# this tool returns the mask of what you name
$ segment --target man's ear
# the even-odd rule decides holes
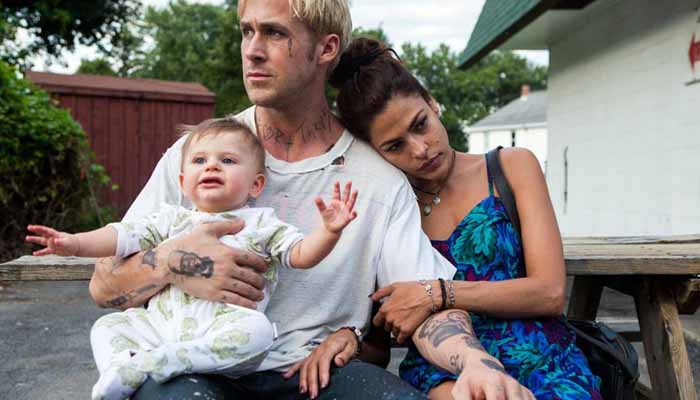
[[[337,58],[340,48],[340,37],[336,34],[329,34],[327,35],[323,35],[319,41],[318,46],[320,49],[319,60],[319,64],[323,64],[330,63]]]
[[[256,198],[262,193],[265,183],[265,178],[264,174],[257,174],[249,192],[250,197]]]
[[[431,96],[430,99],[429,103],[428,101],[429,106],[433,112],[434,112],[439,116],[441,116],[442,112],[441,108],[438,102]]]

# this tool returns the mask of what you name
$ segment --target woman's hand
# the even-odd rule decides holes
[[[347,329],[340,329],[327,337],[308,357],[298,362],[288,369],[283,375],[284,379],[288,379],[298,372],[300,373],[299,383],[300,393],[308,393],[311,399],[318,397],[319,391],[328,385],[330,378],[330,364],[332,360],[337,367],[343,367],[352,359],[357,350],[358,342],[354,333]]]
[[[423,285],[417,282],[400,282],[378,289],[370,298],[376,302],[383,298],[387,298],[373,319],[373,324],[378,327],[382,327],[393,335],[397,343],[401,344],[412,335],[416,329],[432,312],[434,298],[429,297]],[[440,286],[438,281],[431,281],[434,296],[441,298]]]
[[[471,362],[462,366],[462,371],[459,376],[452,389],[452,395],[455,400],[470,399],[479,400],[484,399],[486,400],[535,399],[530,390],[519,384],[519,382],[506,373],[501,364],[494,358],[485,355],[484,357],[479,357]]]

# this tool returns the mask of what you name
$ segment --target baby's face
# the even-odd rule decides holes
[[[260,192],[264,183],[263,175],[258,172],[253,153],[241,134],[233,132],[194,138],[190,144],[180,178],[181,187],[185,196],[191,200],[200,211],[211,212],[220,212],[241,207],[245,204],[249,196],[257,196]]]

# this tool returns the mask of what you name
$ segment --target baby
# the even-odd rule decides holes
[[[311,268],[328,255],[339,239],[342,231],[357,215],[353,208],[358,194],[347,183],[341,196],[339,182],[335,184],[331,201],[327,204],[320,197],[314,200],[324,223],[305,237],[296,228],[277,219],[271,208],[247,208],[247,202],[261,193],[265,182],[264,150],[257,138],[248,127],[232,119],[211,119],[191,128],[191,132],[182,149],[183,156],[179,178],[182,190],[195,206],[193,210],[166,205],[158,213],[134,222],[114,223],[94,231],[74,234],[60,232],[44,226],[30,225],[28,230],[38,236],[27,236],[26,241],[46,247],[33,255],[57,254],[88,257],[125,256],[154,248],[167,239],[190,232],[198,224],[234,218],[244,218],[245,228],[235,235],[228,235],[220,238],[225,244],[257,253],[269,262],[269,269],[264,275],[266,280],[265,299],[257,304],[257,311],[229,304],[211,302],[192,297],[175,286],[168,286],[150,300],[148,308],[133,308],[101,317],[92,327],[91,344],[100,376],[92,391],[92,399],[122,399],[131,395],[149,376],[157,382],[163,382],[177,375],[188,373],[222,373],[232,376],[239,376],[254,372],[275,338],[275,327],[262,313],[275,286],[278,267]],[[186,253],[169,259],[169,267],[174,273],[204,275],[211,274],[211,265],[196,263],[196,272]]]

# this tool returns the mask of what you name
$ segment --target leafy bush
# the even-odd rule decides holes
[[[0,62],[0,262],[28,253],[30,248],[24,244],[27,223],[43,224],[70,231],[86,225],[84,218],[91,214],[100,213],[93,194],[98,190],[97,186],[105,185],[110,181],[103,167],[92,163],[93,156],[82,128],[70,117],[69,113],[57,107],[46,92],[37,88],[27,80],[21,78],[15,68]]]

